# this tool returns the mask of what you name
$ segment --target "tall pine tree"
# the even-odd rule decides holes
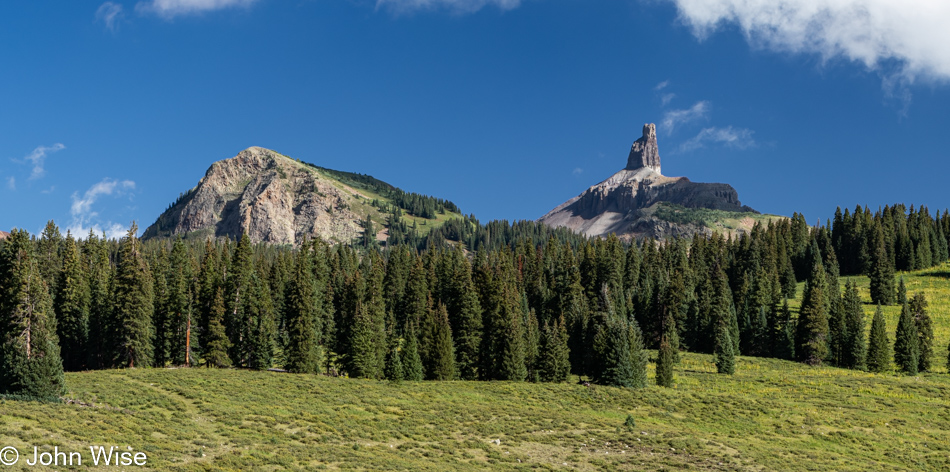
[[[879,373],[886,372],[891,370],[891,346],[886,333],[886,322],[880,305],[878,305],[875,312],[872,322],[868,340],[867,359],[867,367],[870,372],[875,372]]]
[[[906,300],[902,307],[896,331],[894,347],[894,361],[897,368],[909,375],[917,375],[919,367],[920,351],[919,338],[916,323]]]
[[[56,321],[52,298],[45,280],[41,275],[38,262],[28,233],[23,230],[14,230],[3,245],[0,254],[0,393],[11,394],[47,399],[55,398],[65,393],[65,381],[56,330]]]
[[[116,319],[118,345],[115,355],[116,365],[125,367],[148,366],[153,362],[153,333],[152,316],[154,311],[151,273],[146,263],[140,242],[136,235],[138,229],[134,221],[127,234],[120,242],[118,266],[116,271],[113,295],[113,309]]]

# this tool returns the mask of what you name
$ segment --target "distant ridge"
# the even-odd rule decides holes
[[[657,238],[676,236],[686,236],[699,232],[711,232],[712,228],[694,224],[682,224],[657,217],[669,212],[655,211],[660,207],[667,209],[705,209],[736,213],[759,214],[755,210],[740,203],[736,190],[732,186],[722,183],[695,183],[684,177],[669,177],[662,175],[655,125],[650,123],[643,126],[642,136],[634,142],[629,153],[626,167],[609,178],[591,187],[581,194],[558,206],[540,218],[539,221],[553,227],[566,227],[588,236],[604,236],[613,233],[626,238],[647,236]]]
[[[428,222],[427,227],[434,227],[458,215],[458,208],[451,202],[421,195],[407,193],[387,183],[366,175],[330,170],[300,161],[262,147],[249,147],[236,156],[213,163],[195,187],[181,195],[143,234],[143,239],[181,235],[187,238],[225,237],[236,239],[246,232],[253,242],[296,245],[305,239],[319,237],[329,242],[350,242],[361,237],[377,240],[387,240],[388,232],[383,226],[392,211],[399,211],[405,218]],[[367,221],[372,221],[372,234],[364,235]]]

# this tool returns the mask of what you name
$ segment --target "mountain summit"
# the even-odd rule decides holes
[[[648,167],[660,174],[661,170],[660,159],[656,135],[655,125],[651,123],[643,125],[643,135],[632,144],[628,159],[626,170],[636,170],[643,167]]]
[[[655,217],[657,208],[662,206],[666,209],[705,209],[756,214],[755,210],[741,204],[736,191],[731,185],[720,183],[695,183],[684,177],[669,177],[662,175],[655,125],[651,123],[643,125],[642,137],[636,140],[631,147],[626,167],[609,178],[591,187],[581,194],[558,206],[538,220],[552,227],[566,227],[589,236],[605,236],[611,233],[624,237],[650,236],[658,238],[687,235],[701,231],[708,232],[702,225],[679,224]]]

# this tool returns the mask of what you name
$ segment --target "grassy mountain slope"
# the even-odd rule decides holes
[[[150,470],[304,470],[327,469],[422,470],[544,469],[549,470],[672,470],[690,468],[705,470],[945,470],[950,468],[950,447],[944,437],[950,426],[950,378],[944,366],[950,334],[950,264],[904,275],[909,295],[922,290],[927,296],[935,328],[935,372],[912,377],[874,374],[767,359],[740,357],[736,376],[716,375],[711,355],[687,354],[675,368],[676,388],[664,389],[652,385],[645,390],[629,390],[596,385],[489,382],[386,382],[255,371],[196,369],[144,369],[67,373],[68,396],[83,403],[53,404],[0,400],[0,443],[20,448],[22,456],[33,445],[80,451],[98,443],[147,452]],[[869,317],[872,312],[865,278],[857,278]],[[885,308],[891,339],[896,325],[896,307]],[[632,428],[624,425],[628,415],[636,422]]]
[[[418,233],[423,234],[449,220],[463,216],[457,206],[448,201],[405,191],[370,176],[327,169],[262,148],[251,147],[232,158],[213,163],[197,186],[182,194],[143,234],[143,238],[166,237],[180,234],[187,238],[228,237],[236,238],[246,231],[254,241],[297,244],[303,236],[319,236],[329,241],[348,242],[363,235],[363,222],[369,220],[374,223],[375,238],[386,239],[388,233],[385,227],[393,213],[397,213],[408,227],[416,226]]]

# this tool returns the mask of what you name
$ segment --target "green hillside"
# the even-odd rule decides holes
[[[0,402],[0,441],[24,451],[34,445],[86,451],[90,444],[114,445],[147,453],[149,470],[307,470],[324,469],[423,470],[537,469],[548,470],[673,470],[693,468],[715,470],[930,470],[950,468],[950,448],[943,437],[950,426],[950,379],[943,373],[909,377],[871,374],[764,359],[740,357],[737,376],[717,376],[710,356],[687,354],[676,368],[677,388],[634,390],[600,386],[490,382],[388,382],[252,371],[192,369],[147,369],[67,373],[70,396],[84,403],[56,404]],[[629,414],[636,426],[625,425]]]
[[[596,385],[493,382],[389,382],[242,370],[208,369],[142,369],[66,373],[71,404],[0,401],[0,444],[32,452],[32,446],[88,451],[88,445],[112,445],[147,453],[149,470],[312,470],[319,469],[416,470],[681,470],[937,470],[950,468],[950,447],[944,439],[950,425],[950,380],[944,364],[950,333],[950,264],[903,275],[910,295],[921,290],[928,298],[935,328],[935,372],[912,376],[870,373],[760,358],[740,357],[736,376],[718,375],[710,355],[686,353],[675,368],[676,388],[666,389],[653,386],[653,359],[649,365],[650,386],[642,391]],[[889,334],[893,340],[897,307],[885,307]],[[867,314],[871,314],[866,278],[857,278]]]
[[[643,216],[652,216],[664,221],[680,225],[692,225],[702,228],[707,228],[712,231],[734,236],[743,232],[749,232],[756,223],[761,223],[764,227],[771,221],[786,219],[788,217],[754,212],[740,212],[710,209],[706,208],[689,208],[667,202],[661,202],[642,210]]]

